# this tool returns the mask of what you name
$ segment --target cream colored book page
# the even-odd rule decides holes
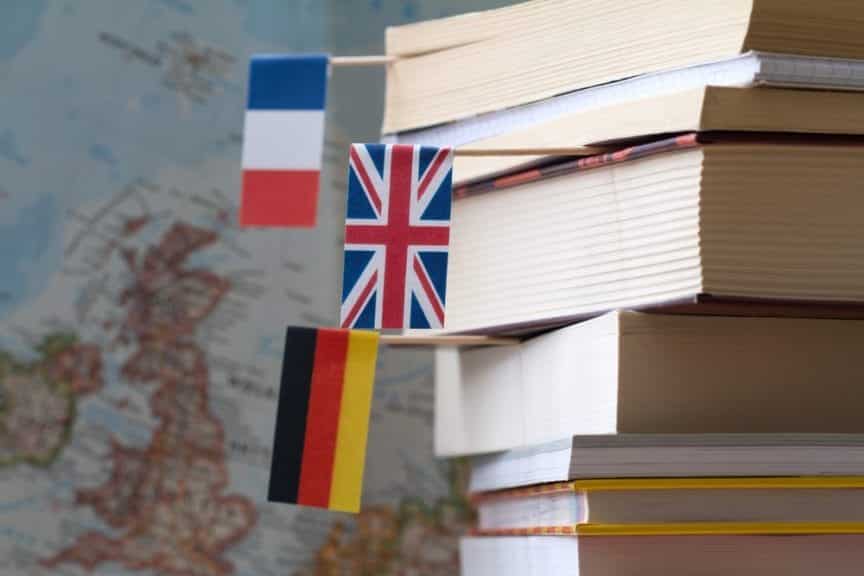
[[[495,37],[511,35],[527,27],[534,26],[562,10],[572,0],[534,0],[502,8],[475,12],[400,26],[386,28],[386,54],[393,56],[409,56],[427,53],[485,40]]]
[[[596,1],[566,4],[552,21],[525,27],[516,35],[497,37],[415,57],[399,60],[388,67],[384,133],[418,128],[547,98],[569,91],[641,74],[734,56],[740,53],[749,12],[744,0],[708,3],[695,14],[689,0],[667,0],[659,3],[646,3],[627,10],[614,3]]]
[[[522,392],[520,350],[518,346],[477,348],[460,352],[455,349],[442,348],[436,351],[436,379],[435,450],[439,457],[448,457],[509,449],[524,444],[523,413],[524,398]]]
[[[685,296],[700,288],[698,241],[698,179],[701,171],[699,150],[689,150],[642,159],[470,197],[455,202],[451,230],[451,258],[448,270],[448,329],[469,329],[552,319]]]
[[[525,343],[522,356],[526,444],[540,444],[576,434],[616,433],[618,342],[618,314],[613,312],[545,335]]]

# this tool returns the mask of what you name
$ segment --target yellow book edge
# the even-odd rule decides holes
[[[471,494],[471,499],[476,502],[494,499],[528,497],[565,492],[598,492],[648,490],[752,489],[864,489],[864,476],[807,476],[805,477],[718,477],[686,478],[639,478],[585,479],[485,492]]]

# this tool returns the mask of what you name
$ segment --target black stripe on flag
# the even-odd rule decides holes
[[[296,503],[297,501],[306,429],[307,412],[309,401],[317,335],[317,330],[312,328],[289,327],[286,331],[286,335],[272,456],[268,495],[268,501]]]

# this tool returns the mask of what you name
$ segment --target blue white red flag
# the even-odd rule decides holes
[[[253,55],[250,63],[248,101],[244,124],[242,193],[240,215],[240,226],[295,227],[310,227],[315,225],[324,136],[324,118],[329,57],[324,54]]]
[[[452,180],[452,150],[406,145],[353,144],[350,152],[341,315],[341,325],[345,328],[442,328],[444,323]]]

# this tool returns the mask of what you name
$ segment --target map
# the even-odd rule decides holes
[[[458,570],[457,538],[471,523],[464,497],[465,467],[433,459],[432,448],[432,364],[428,351],[382,349],[379,357],[364,486],[364,510],[357,516],[266,502],[266,495],[284,330],[287,324],[333,326],[338,318],[348,143],[376,140],[383,98],[383,70],[334,72],[330,89],[319,224],[314,230],[241,230],[236,228],[247,60],[253,52],[327,51],[338,54],[380,54],[385,26],[491,6],[492,1],[318,0],[136,0],[119,5],[111,0],[30,0],[4,6],[0,26],[0,81],[5,105],[0,115],[0,547],[4,576],[87,575],[247,576],[365,574],[453,574]]]

